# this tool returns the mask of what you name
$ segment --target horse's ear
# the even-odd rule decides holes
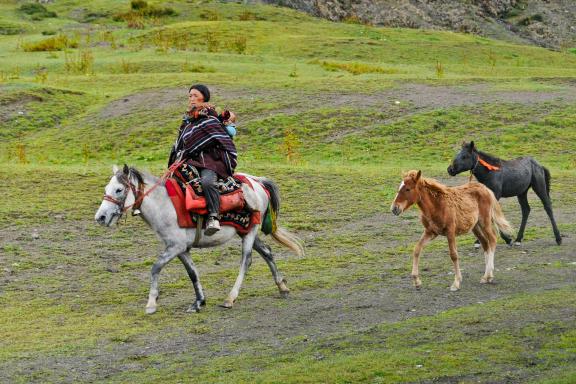
[[[416,182],[420,179],[421,175],[421,170],[418,170],[418,171],[416,175],[415,180]]]
[[[125,164],[124,163],[123,172],[125,175],[129,175],[130,170],[128,166]]]
[[[113,175],[114,174],[116,174],[119,170],[118,166],[117,165],[113,165],[112,168]]]

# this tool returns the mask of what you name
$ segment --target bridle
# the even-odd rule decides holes
[[[145,197],[151,193],[155,189],[163,182],[165,181],[167,177],[178,169],[182,165],[183,161],[177,161],[171,165],[167,171],[163,174],[153,186],[144,192],[144,183],[139,181],[136,186],[131,182],[130,172],[126,175],[120,172],[116,175],[117,179],[126,189],[126,191],[130,190],[134,196],[134,202],[126,207],[125,203],[128,196],[128,191],[122,199],[117,199],[107,194],[104,193],[103,200],[111,202],[118,206],[119,210],[119,215],[120,217],[132,207],[132,215],[135,216],[140,214],[140,207]]]
[[[125,205],[128,195],[128,191],[122,199],[117,199],[107,194],[103,195],[103,200],[111,202],[117,205],[121,216],[128,210],[133,207],[133,215],[139,214],[139,209],[145,196],[151,192],[162,180],[162,178],[151,188],[148,191],[144,192],[144,184],[139,182],[137,187],[130,181],[130,176],[116,174],[116,178],[126,189],[127,192],[129,188],[129,190],[133,193],[135,201],[131,204],[127,206]]]

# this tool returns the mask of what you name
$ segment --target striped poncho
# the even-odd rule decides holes
[[[202,108],[187,114],[180,128],[178,137],[174,145],[170,163],[177,159],[185,159],[188,164],[196,166],[198,168],[207,168],[213,170],[222,177],[226,177],[232,175],[237,164],[237,153],[236,148],[231,138],[226,131],[212,106],[203,106]]]

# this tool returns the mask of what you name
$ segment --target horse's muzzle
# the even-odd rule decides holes
[[[396,205],[392,205],[391,210],[391,211],[394,215],[398,216],[402,213],[402,209],[398,206]]]
[[[455,171],[453,166],[451,164],[447,169],[448,174],[452,176],[456,176],[458,174]]]

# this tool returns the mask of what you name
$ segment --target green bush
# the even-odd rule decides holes
[[[25,29],[21,26],[20,25],[6,22],[0,21],[0,35],[16,35],[25,32]]]
[[[31,16],[33,20],[40,20],[44,18],[53,18],[58,17],[56,13],[52,11],[48,11],[42,4],[34,3],[27,3],[20,6],[19,9],[21,12]]]

